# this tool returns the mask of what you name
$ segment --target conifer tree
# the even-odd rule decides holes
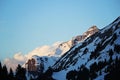
[[[23,69],[19,63],[18,66],[16,70],[16,75],[15,76],[17,80],[26,80],[26,70],[24,68]]]
[[[1,75],[2,79],[0,80],[8,80],[8,73],[6,65],[4,65],[2,69],[2,71]]]
[[[14,80],[14,76],[12,68],[10,68],[9,74],[8,77],[9,75],[9,80]]]

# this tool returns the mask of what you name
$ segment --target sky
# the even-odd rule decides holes
[[[120,15],[120,4],[119,6],[120,1],[118,0],[0,0],[0,60],[5,60],[3,59],[13,57],[14,53],[22,52],[22,54],[26,54],[31,51],[37,47],[45,45],[51,45],[55,42],[60,41],[65,41],[69,40],[73,37],[81,34],[87,30],[87,29],[93,25],[97,25],[96,26],[101,29],[109,24]]]

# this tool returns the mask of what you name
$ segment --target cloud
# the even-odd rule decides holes
[[[10,66],[15,72],[15,70],[18,64],[21,64],[22,65],[29,59],[34,55],[43,56],[49,56],[47,55],[51,56],[49,55],[54,55],[56,50],[56,49],[61,42],[57,42],[52,45],[51,46],[47,45],[46,45],[36,48],[27,54],[23,55],[24,54],[20,52],[16,53],[15,54],[13,57],[14,58],[9,58],[5,59],[3,63],[7,65],[6,66],[8,67],[9,70]]]
[[[17,66],[19,65],[17,64],[23,65],[25,61],[19,61],[13,58],[9,58],[5,59],[3,63],[7,66],[8,70],[8,72],[11,67],[13,71],[15,71]]]
[[[26,56],[28,59],[32,57],[34,55],[43,56],[54,55],[56,50],[56,49],[61,42],[58,42],[54,43],[54,44],[50,46],[46,45],[39,47],[35,49],[26,55]]]
[[[26,58],[30,58],[34,55],[43,56],[47,56],[49,51],[50,51],[50,46],[44,45],[46,46],[39,47],[35,49],[26,55],[28,57]]]
[[[17,53],[16,53],[13,58],[16,60],[21,61],[25,61],[26,59],[26,58],[24,55],[23,56],[21,52]]]
[[[27,59],[27,57],[21,54],[23,53],[19,52],[18,53],[14,53],[16,54],[12,57],[14,58],[7,58],[3,61],[3,65],[4,63],[7,67],[9,71],[10,68],[14,69],[12,70],[15,71],[17,66],[19,65],[17,64],[23,65]]]

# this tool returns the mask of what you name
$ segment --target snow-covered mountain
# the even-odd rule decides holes
[[[52,67],[52,78],[58,80],[66,80],[66,77],[69,80],[78,80],[80,79],[80,75],[84,69],[89,71],[89,79],[92,80],[94,79],[99,80],[104,80],[102,79],[110,80],[112,79],[108,79],[108,77],[110,74],[109,66],[110,68],[114,63],[115,69],[114,67],[113,70],[116,69],[116,62],[118,60],[120,62],[120,28],[120,17],[117,18],[117,19],[110,24],[104,28],[100,30],[91,36],[87,38],[87,39],[71,48],[70,50],[60,57],[60,58]],[[120,67],[119,67],[117,72],[120,72]],[[117,76],[116,72],[114,72],[116,76]],[[119,79],[115,79],[115,80],[119,80],[120,78]],[[120,65],[117,65],[118,66],[120,66]],[[101,68],[98,68],[99,67]]]
[[[24,65],[25,68],[30,72],[36,72],[36,71],[40,73],[43,73],[44,72],[51,66],[63,55],[68,51],[69,51],[70,48],[74,46],[88,38],[90,36],[99,31],[99,29],[95,26],[90,27],[84,34],[83,32],[83,35],[76,36],[71,39],[71,40],[64,42],[63,42],[58,45],[56,45],[51,48],[50,49],[47,55],[45,56],[40,56],[41,47],[40,49],[38,48],[37,48],[33,51],[30,53],[37,53],[40,55],[37,55],[37,54],[30,57],[29,58]]]
[[[56,50],[55,54],[61,56],[66,52],[72,47],[75,45],[76,45],[81,42],[82,42],[89,37],[95,33],[99,31],[100,30],[96,27],[98,26],[93,26],[91,27],[85,32],[81,35],[76,36],[71,39],[71,40],[61,43]]]

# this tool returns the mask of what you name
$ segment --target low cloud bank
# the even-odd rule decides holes
[[[14,71],[15,71],[18,64],[22,65],[30,58],[34,55],[43,56],[51,56],[55,54],[56,49],[61,42],[58,42],[54,43],[54,44],[50,46],[46,45],[36,48],[27,54],[23,55],[24,54],[20,52],[16,53],[15,54],[13,57],[14,58],[7,58],[3,61],[3,65],[4,64],[8,67],[8,71],[11,67],[13,70]]]

